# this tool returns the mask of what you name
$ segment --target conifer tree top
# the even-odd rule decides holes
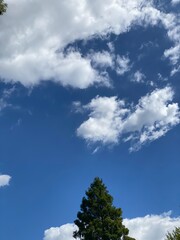
[[[129,231],[122,223],[122,210],[113,206],[113,197],[109,193],[106,187],[103,182],[100,178],[96,177],[86,192],[86,196],[82,200],[81,207],[80,205],[80,210],[77,215],[77,219],[73,222],[78,226],[79,230],[74,232],[74,237],[85,240],[121,240],[119,239],[134,240],[128,236]]]

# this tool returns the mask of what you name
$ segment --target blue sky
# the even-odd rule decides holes
[[[115,206],[122,208],[125,225],[130,229],[130,235],[140,240],[163,240],[166,232],[180,225],[180,190],[179,186],[180,154],[180,85],[179,80],[180,64],[180,33],[179,16],[180,4],[179,0],[166,1],[122,0],[99,0],[95,3],[89,0],[54,1],[53,5],[48,1],[33,0],[28,2],[21,0],[7,0],[8,12],[0,17],[0,94],[0,211],[0,239],[7,240],[15,239],[22,240],[73,240],[72,231],[76,228],[73,224],[85,191],[96,176],[102,178],[113,198]]]

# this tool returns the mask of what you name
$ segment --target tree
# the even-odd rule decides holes
[[[0,0],[0,15],[4,15],[3,14],[5,11],[6,13],[7,5],[5,2],[4,4],[4,0]]]
[[[106,187],[103,183],[101,179],[95,178],[93,182],[90,186],[86,193],[86,197],[83,197],[82,202],[80,207],[81,209],[77,215],[77,219],[73,222],[78,226],[78,230],[73,233],[73,237],[82,240],[135,240],[135,239],[128,237],[129,230],[122,224],[122,210],[113,206],[113,197],[109,193]]]
[[[172,233],[168,233],[166,236],[166,240],[180,240],[180,227],[176,227],[173,231]]]

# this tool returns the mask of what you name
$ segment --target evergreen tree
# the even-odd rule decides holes
[[[122,224],[122,210],[113,206],[113,200],[112,196],[108,192],[106,187],[103,183],[101,179],[95,178],[89,189],[86,192],[86,197],[83,197],[81,206],[81,210],[77,213],[77,219],[73,222],[78,226],[78,230],[74,232],[73,237],[82,240],[135,240],[135,239],[128,237],[129,230]]]
[[[180,227],[176,227],[175,230],[174,229],[172,233],[168,233],[166,237],[166,240],[180,240]]]
[[[5,2],[4,4],[4,0],[0,0],[0,15],[2,15],[5,11],[6,13],[7,5]]]

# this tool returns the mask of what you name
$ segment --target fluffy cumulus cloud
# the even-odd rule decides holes
[[[135,107],[135,109],[128,117],[124,122],[123,126],[124,132],[131,133],[127,139],[127,140],[131,140],[135,141],[134,145],[132,148],[133,151],[136,147],[138,149],[140,146],[148,141],[153,141],[164,135],[174,126],[180,123],[180,114],[179,107],[177,103],[172,103],[174,93],[170,87],[165,87],[167,88],[154,90],[152,93],[145,96],[140,99],[138,103]]]
[[[165,236],[166,236],[167,232],[171,232],[176,226],[180,226],[180,217],[175,218],[171,217],[170,212],[169,213],[165,213],[161,215],[148,215],[144,217],[139,217],[132,219],[124,219],[123,223],[130,231],[130,236],[135,238],[139,240],[153,240],[151,239],[160,240],[164,240]],[[45,231],[44,236],[44,240],[74,240],[73,235],[73,231],[75,231],[77,227],[73,224],[66,224],[59,227],[51,228]]]
[[[112,143],[116,143],[118,142],[119,134],[123,121],[124,116],[127,114],[128,110],[124,108],[125,102],[117,99],[116,97],[99,97],[99,96],[94,99],[87,105],[83,108],[90,110],[89,119],[83,123],[81,125],[77,130],[77,132],[78,136],[82,137],[88,141],[97,142],[102,142],[103,144]]]
[[[124,223],[130,231],[130,236],[131,236],[139,240],[150,240],[154,239],[159,240],[164,240],[167,233],[167,232],[171,232],[173,231],[175,227],[180,226],[180,217],[175,218],[171,217],[170,212],[169,213],[165,213],[161,215],[148,215],[144,217],[140,217],[132,219],[126,219],[125,218]]]
[[[65,56],[62,54],[56,54],[52,52],[47,52],[44,49],[43,52],[39,54],[32,53],[28,53],[24,55],[18,56],[20,55],[15,56],[12,61],[7,60],[2,62],[0,67],[1,71],[1,75],[6,79],[11,79],[13,75],[13,81],[20,81],[24,86],[34,85],[41,80],[48,80],[52,79],[56,82],[60,82],[64,86],[68,86],[77,87],[82,89],[96,83],[101,84],[108,85],[108,80],[103,75],[99,74],[96,70],[92,68],[89,60],[81,57],[80,53],[72,51]],[[8,71],[9,68],[12,71]]]
[[[0,187],[8,186],[11,179],[11,176],[7,175],[0,175]]]
[[[78,229],[77,228],[76,225],[72,224],[67,224],[63,225],[59,227],[53,227],[49,229],[45,230],[44,235],[44,236],[43,240],[75,240],[75,238],[73,238],[73,232]]]
[[[164,25],[168,30],[168,35],[175,43],[175,47],[178,48],[178,41],[179,31],[175,23],[175,17],[172,15],[165,14],[156,9],[152,1],[138,0],[133,1],[129,0],[124,0],[120,1],[116,0],[98,0],[95,2],[88,0],[76,0],[64,1],[54,0],[53,3],[47,0],[44,1],[36,0],[27,1],[23,0],[7,0],[8,6],[8,12],[1,18],[0,25],[1,32],[0,37],[1,50],[0,48],[0,78],[9,81],[18,81],[26,86],[38,84],[42,80],[53,80],[65,86],[70,86],[78,88],[86,88],[94,84],[102,84],[107,85],[108,78],[93,68],[88,57],[83,57],[78,50],[72,50],[67,54],[63,54],[63,50],[68,44],[73,42],[78,39],[87,39],[94,36],[104,36],[109,33],[119,34],[128,31],[135,24],[141,25],[156,24],[162,20]],[[96,55],[94,60],[98,64],[111,65],[111,60],[107,54]],[[174,47],[164,54],[171,58],[175,63],[176,59]],[[119,59],[119,68],[118,72],[122,75],[125,70],[125,64]],[[31,14],[28,13],[31,8]]]
[[[83,108],[90,111],[88,119],[81,124],[77,131],[77,135],[83,138],[88,142],[93,142],[91,143],[99,142],[103,144],[107,144],[111,143],[113,144],[117,143],[121,140],[126,141],[131,141],[132,146],[129,150],[138,150],[145,142],[153,141],[163,136],[174,126],[180,123],[180,113],[178,104],[172,102],[174,94],[172,87],[166,87],[162,89],[157,89],[143,97],[139,101],[135,106],[129,105],[123,100],[120,100],[116,97],[96,97],[88,104]]]

